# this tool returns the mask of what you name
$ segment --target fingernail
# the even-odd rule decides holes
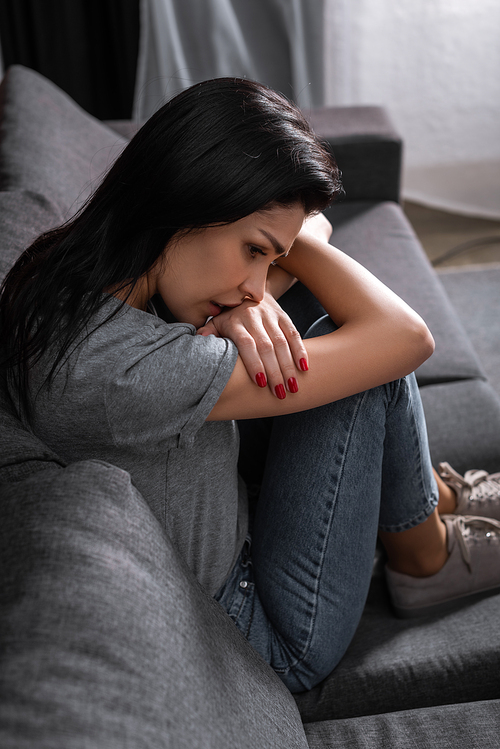
[[[291,393],[297,393],[298,391],[298,384],[295,378],[293,377],[292,377],[288,379],[288,388]]]
[[[275,387],[275,391],[276,395],[279,399],[285,399],[286,397],[286,392],[284,387],[281,383]]]
[[[308,371],[309,368],[307,362],[305,358],[301,358],[299,362],[300,367],[302,371]]]
[[[264,373],[261,372],[256,375],[256,381],[259,387],[263,388],[266,387],[267,383],[266,377],[265,377]]]

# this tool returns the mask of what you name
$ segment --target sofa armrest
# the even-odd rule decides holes
[[[307,749],[307,741],[294,698],[268,664],[254,650],[219,604],[201,588],[124,470],[97,460],[75,462],[62,470],[38,472],[17,483],[0,483],[0,746],[4,749],[43,749],[174,747],[233,749]]]
[[[402,141],[384,109],[377,106],[350,106],[348,107],[324,107],[310,110],[308,118],[319,137],[330,145],[342,174],[342,179],[347,200],[391,200],[399,203],[402,160]]]

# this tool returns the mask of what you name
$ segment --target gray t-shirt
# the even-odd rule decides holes
[[[225,580],[241,548],[247,529],[247,507],[245,487],[237,472],[239,437],[235,422],[207,422],[206,418],[222,392],[234,368],[237,356],[236,346],[229,339],[196,336],[193,325],[181,323],[170,324],[155,316],[126,305],[109,321],[102,324],[117,301],[111,297],[108,304],[97,315],[88,329],[92,332],[81,341],[49,388],[42,385],[48,370],[43,363],[33,370],[32,391],[35,395],[32,429],[45,443],[68,462],[92,458],[105,460],[127,471],[180,553],[205,589],[213,595]]]

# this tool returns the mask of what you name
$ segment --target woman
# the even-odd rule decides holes
[[[7,378],[21,418],[67,462],[97,457],[126,469],[197,578],[294,692],[313,687],[333,669],[353,637],[366,597],[378,533],[388,554],[388,579],[397,609],[405,616],[434,610],[454,599],[498,586],[499,523],[492,522],[488,543],[471,544],[473,524],[457,517],[440,518],[438,507],[453,512],[457,499],[451,487],[432,476],[421,403],[412,371],[433,352],[433,338],[418,315],[356,262],[327,244],[331,227],[319,214],[341,190],[335,165],[298,110],[283,97],[255,82],[222,78],[195,85],[169,102],[148,121],[121,155],[86,206],[67,224],[40,237],[22,256],[5,281],[0,307]],[[292,320],[274,300],[289,290],[289,303],[299,317],[319,317],[302,339]],[[238,475],[238,433],[234,420],[243,420],[240,467],[248,485],[259,484],[259,498],[249,520],[246,487]],[[471,585],[467,563],[475,572]]]

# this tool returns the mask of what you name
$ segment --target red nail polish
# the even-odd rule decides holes
[[[264,373],[261,372],[256,375],[256,381],[259,387],[263,388],[266,387],[267,383],[266,377],[265,377]]]
[[[275,387],[275,391],[276,395],[279,399],[285,399],[286,397],[286,392],[284,387],[281,383]]]
[[[301,358],[299,362],[300,367],[302,371],[308,371],[309,368],[307,362],[305,358]]]
[[[298,391],[298,384],[295,378],[293,377],[292,377],[288,379],[288,388],[291,393],[297,393]]]

